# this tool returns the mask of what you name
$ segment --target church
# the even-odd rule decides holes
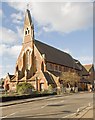
[[[79,66],[78,66],[76,62],[72,57],[72,56],[67,53],[66,53],[55,48],[39,41],[35,39],[34,34],[34,27],[31,16],[30,12],[27,8],[25,15],[24,26],[24,34],[23,39],[22,48],[18,57],[15,68],[15,72],[14,75],[10,75],[9,72],[5,79],[4,86],[6,87],[10,90],[16,91],[16,85],[23,82],[27,82],[32,84],[35,88],[37,91],[47,90],[49,85],[50,85],[54,88],[60,87],[60,82],[59,77],[62,71],[63,72],[68,72],[68,71],[77,73],[79,76],[80,71],[81,71]]]

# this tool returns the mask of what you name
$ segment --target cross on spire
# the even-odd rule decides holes
[[[29,9],[29,3],[27,3],[27,9]]]

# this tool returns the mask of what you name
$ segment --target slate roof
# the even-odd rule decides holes
[[[9,78],[11,79],[14,75],[12,75],[8,73]]]
[[[61,72],[54,71],[50,71],[50,70],[48,71],[57,77],[61,75]]]
[[[41,54],[45,54],[46,61],[61,65],[66,66],[72,68],[76,68],[74,69],[81,70],[79,68],[72,57],[71,58],[71,54],[70,56],[69,54],[55,48],[46,44],[39,41],[35,40],[35,44]]]
[[[84,76],[88,76],[90,74],[88,72],[82,64],[77,60],[75,60],[75,61],[79,67],[81,71],[81,74]]]
[[[56,84],[54,80],[53,81],[53,77],[47,72],[44,72],[44,75],[46,79],[49,84]]]

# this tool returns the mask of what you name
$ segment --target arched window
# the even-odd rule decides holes
[[[41,70],[44,71],[44,66],[43,61],[41,65]]]
[[[28,71],[31,65],[31,51],[27,50],[26,53],[26,61],[25,59],[26,63],[26,69],[28,69]]]
[[[25,35],[28,35],[30,31],[28,27],[25,31]]]
[[[25,63],[26,59],[25,61],[25,52],[23,55],[23,65],[24,69],[26,65]]]
[[[18,64],[16,67],[16,71],[18,71]]]
[[[26,69],[29,69],[29,58],[30,58],[29,54],[29,50],[27,50],[26,53]]]
[[[25,31],[25,35],[27,35],[27,31]]]
[[[28,33],[29,35],[29,31],[28,29]]]

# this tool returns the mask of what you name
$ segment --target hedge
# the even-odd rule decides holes
[[[24,95],[10,96],[6,96],[0,97],[0,102],[4,102],[16,100],[26,99],[30,98],[41,97],[52,95],[56,95],[56,93],[48,93],[44,94],[36,94],[28,95]]]

